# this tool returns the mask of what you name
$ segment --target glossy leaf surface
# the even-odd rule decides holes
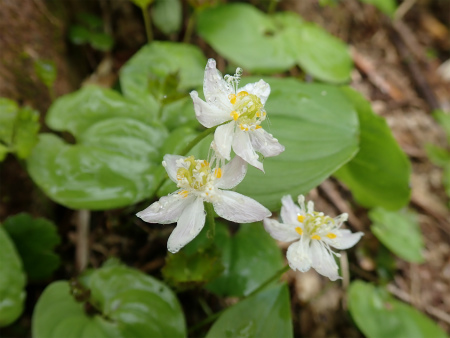
[[[15,321],[23,312],[25,297],[25,288],[26,278],[22,268],[22,263],[12,241],[2,226],[0,224],[0,308],[0,328],[8,325]]]
[[[45,290],[34,309],[32,328],[34,338],[68,337],[72,338],[109,337],[186,337],[186,331],[183,313],[176,297],[170,289],[159,281],[136,270],[122,266],[107,266],[92,272],[85,278],[86,286],[90,291],[90,301],[100,313],[89,316],[84,310],[84,304],[76,301],[70,293],[69,283],[64,281],[54,282]]]
[[[28,171],[33,179],[45,192],[48,196],[59,203],[75,209],[106,209],[129,205],[152,195],[159,178],[156,170],[160,165],[162,158],[160,150],[168,134],[166,128],[153,121],[153,117],[132,102],[122,97],[114,91],[95,87],[87,87],[56,100],[48,112],[47,123],[54,130],[71,132],[78,144],[72,145],[68,144],[58,137],[50,134],[41,134],[38,144],[27,162]]]

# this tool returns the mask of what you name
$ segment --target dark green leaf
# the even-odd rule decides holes
[[[401,258],[410,262],[423,263],[424,260],[422,252],[424,249],[424,244],[419,225],[415,215],[409,212],[399,212],[387,211],[381,208],[370,210],[369,217],[373,223],[371,229],[374,234],[384,245]]]
[[[397,8],[397,5],[396,0],[359,0],[362,2],[374,5],[377,8],[384,13],[391,17],[394,15]]]
[[[410,162],[394,138],[385,120],[374,114],[368,102],[358,93],[348,88],[342,88],[344,92],[357,110],[360,123],[360,151],[354,158],[337,172],[334,175],[349,187],[358,203],[366,207],[373,207],[380,206],[392,210],[396,210],[407,204],[410,198],[409,178],[411,170]]]
[[[367,338],[373,338],[385,337],[394,338],[443,338],[447,337],[444,331],[435,323],[423,314],[412,307],[391,297],[385,289],[381,287],[376,287],[368,283],[360,281],[355,281],[350,286],[348,293],[348,303],[350,312],[357,325]]]
[[[88,29],[82,26],[76,25],[72,25],[74,26],[70,26],[69,33],[69,38],[71,42],[77,45],[80,45],[88,42],[91,34]]]
[[[0,141],[9,146],[13,143],[14,127],[18,112],[19,108],[15,101],[4,98],[0,98]]]
[[[161,31],[165,34],[168,35],[172,33],[178,33],[181,27],[183,18],[182,15],[182,5],[180,0],[156,0],[152,8],[152,17],[154,25]]]
[[[225,268],[224,273],[218,278],[208,284],[207,288],[217,294],[224,296],[241,296],[249,294],[274,274],[278,270],[283,266],[283,262],[280,251],[275,242],[264,229],[262,223],[244,224],[241,225],[238,231],[233,238],[223,225],[218,223],[216,229],[215,243],[222,252],[222,262]]]
[[[153,278],[133,269],[113,264],[90,272],[89,277],[82,280],[88,284],[84,286],[89,290],[90,302],[100,313],[91,315],[86,314],[84,303],[77,303],[70,293],[69,283],[62,281],[56,282],[47,287],[38,302],[33,313],[32,332],[34,338],[53,338],[66,337],[71,338],[114,337],[118,338],[127,337],[170,337],[186,337],[186,330],[182,310],[173,292],[164,284]]]
[[[440,147],[433,144],[426,144],[425,147],[426,152],[431,162],[436,165],[442,167],[444,167],[450,164],[450,153],[445,149]]]
[[[272,287],[253,296],[243,300],[226,310],[212,326],[206,337],[209,338],[227,338],[231,337],[242,338],[266,338],[281,337],[286,338],[293,337],[293,331],[291,315],[291,310],[289,298],[289,292],[287,287],[284,283],[283,285]]]
[[[153,116],[128,100],[111,90],[94,87],[86,87],[77,92],[65,96],[55,101],[47,114],[47,124],[55,130],[72,132],[78,142],[75,146],[67,144],[57,137],[49,134],[41,134],[39,142],[27,162],[28,171],[33,179],[49,197],[62,204],[75,209],[88,209],[92,210],[114,208],[132,204],[152,195],[159,179],[156,169],[160,167],[162,156],[160,150],[167,136],[166,128],[153,121]]]
[[[34,67],[36,74],[38,77],[44,84],[47,88],[52,88],[57,76],[57,70],[56,66],[54,62],[49,60],[43,60],[39,59],[34,62]]]
[[[60,243],[60,238],[57,232],[56,226],[51,222],[42,218],[33,219],[30,215],[23,213],[8,218],[4,223],[4,227],[13,241],[17,250],[21,257],[26,274],[30,280],[41,280],[50,277],[53,272],[60,264],[59,256],[54,253],[54,247]]]
[[[22,263],[13,243],[4,229],[0,226],[0,307],[0,327],[7,326],[13,322],[22,314],[26,295],[25,290],[25,285],[26,279],[22,267]]]
[[[97,50],[102,51],[107,51],[111,50],[114,44],[114,40],[113,37],[105,33],[91,33],[89,37],[89,41],[92,47]]]
[[[144,10],[146,10],[146,8],[154,2],[154,0],[129,0],[139,7]]]

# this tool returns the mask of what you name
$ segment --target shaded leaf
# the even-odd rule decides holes
[[[373,5],[381,11],[391,17],[394,15],[397,8],[397,4],[396,0],[359,0],[362,2]]]
[[[54,62],[50,60],[43,60],[39,59],[34,62],[34,67],[36,74],[38,77],[44,84],[47,88],[49,88],[53,87],[53,85],[56,79],[57,75],[57,70],[56,66]]]
[[[178,33],[181,27],[182,23],[182,5],[180,0],[156,0],[152,8],[152,17],[154,25],[161,31],[165,34],[168,35],[172,33]]]
[[[22,260],[24,269],[27,275],[30,280],[41,280],[50,277],[54,270],[60,266],[60,259],[58,255],[54,253],[54,247],[60,243],[60,238],[57,232],[56,226],[51,222],[43,218],[33,218],[28,214],[22,213],[17,215],[9,217],[4,223],[4,228],[8,233],[10,237],[13,241],[18,252]]]

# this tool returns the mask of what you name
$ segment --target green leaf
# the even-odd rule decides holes
[[[4,98],[0,98],[0,141],[10,146],[13,142],[14,131],[14,127],[19,108],[15,101]]]
[[[304,194],[319,184],[354,156],[358,148],[358,122],[356,112],[348,100],[337,87],[329,85],[313,84],[305,84],[293,79],[265,78],[271,87],[271,93],[265,107],[270,122],[262,127],[269,132],[287,149],[278,156],[264,159],[265,174],[257,169],[249,166],[248,174],[242,183],[236,187],[238,192],[255,199],[271,210],[279,210],[282,196],[290,194],[295,197],[300,194]],[[241,83],[256,82],[258,78],[245,78]]]
[[[447,166],[450,162],[450,153],[445,149],[433,144],[427,143],[429,144],[425,144],[425,148],[427,155],[432,163],[438,166],[443,167]]]
[[[285,284],[269,288],[253,296],[243,300],[226,310],[213,325],[205,338],[227,338],[231,337],[242,338],[247,338],[280,337],[286,338],[293,337],[293,332],[289,292],[287,286]]]
[[[351,190],[357,202],[366,207],[380,206],[387,209],[396,210],[407,204],[410,198],[409,180],[411,169],[410,162],[396,141],[384,118],[374,114],[368,102],[358,93],[349,88],[341,89],[353,103],[358,113],[360,124],[360,151],[351,161],[334,174],[339,179],[345,183]]]
[[[70,208],[98,210],[121,207],[135,203],[152,195],[160,178],[157,170],[160,166],[162,158],[160,150],[167,136],[167,130],[158,123],[153,122],[153,116],[114,91],[95,87],[87,87],[56,100],[47,114],[47,124],[55,130],[71,132],[78,142],[74,145],[69,145],[55,135],[41,134],[37,145],[27,163],[29,173],[34,181],[50,198]]]
[[[367,338],[373,338],[385,337],[396,338],[427,338],[431,337],[436,338],[447,337],[444,331],[435,323],[423,314],[412,307],[395,299],[382,287],[376,287],[371,284],[360,281],[355,281],[350,286],[348,293],[348,304],[350,312],[357,325]]]
[[[152,19],[155,26],[162,32],[167,35],[174,33],[178,33],[181,27],[182,23],[182,5],[180,0],[156,0],[152,8]]]
[[[136,102],[141,104],[143,110],[157,111],[161,109],[161,105],[166,104],[169,97],[169,102],[177,100],[187,96],[190,90],[195,89],[203,84],[204,69],[207,61],[198,47],[192,45],[170,42],[153,42],[141,48],[121,69],[120,78],[121,88],[125,96]],[[186,114],[182,113],[182,120],[186,121]],[[175,126],[180,126],[185,122],[178,122]],[[170,127],[174,126],[173,120]],[[190,107],[189,113],[193,110]]]
[[[22,260],[24,269],[27,275],[29,280],[41,280],[50,277],[54,270],[60,266],[60,257],[54,253],[54,247],[60,243],[60,238],[57,232],[56,226],[51,222],[43,218],[38,218],[34,219],[28,214],[22,213],[9,217],[4,223],[4,228],[8,233],[10,237],[13,241],[18,252]]]
[[[218,53],[247,71],[254,72],[274,73],[287,70],[295,64],[295,60],[283,30],[278,27],[270,17],[249,4],[235,3],[207,9],[198,13],[197,20],[197,30],[200,36]]]
[[[50,60],[45,60],[39,59],[34,62],[34,66],[35,72],[38,77],[44,84],[47,88],[52,88],[57,76],[57,70],[56,66],[54,62]]]
[[[449,144],[450,142],[450,114],[447,113],[442,110],[437,110],[433,111],[433,116],[441,126],[444,130],[447,137],[447,140]]]
[[[421,233],[420,228],[415,215],[410,212],[398,212],[388,211],[381,208],[377,208],[369,211],[369,217],[373,223],[371,229],[374,234],[384,245],[401,258],[410,262],[423,263],[424,260],[422,252],[424,249],[424,242]]]
[[[322,28],[312,23],[303,22],[299,25],[290,25],[286,27],[286,33],[289,45],[291,46],[295,59],[300,67],[307,73],[320,80],[333,83],[337,83],[348,82],[350,79],[350,75],[353,65],[348,46],[340,40],[330,34]]]
[[[32,335],[36,338],[53,338],[65,337],[69,338],[136,337],[186,337],[186,330],[182,310],[173,292],[164,284],[159,281],[136,270],[122,266],[118,266],[113,264],[91,272],[84,280],[90,296],[90,303],[96,308],[98,313],[89,315],[85,311],[85,304],[76,301],[70,294],[69,283],[64,281],[55,282],[46,288],[35,308],[32,320]]]
[[[81,23],[86,27],[93,31],[99,30],[103,28],[103,23],[102,19],[95,15],[88,13],[80,13],[75,17],[77,17],[77,21]]]
[[[88,42],[90,38],[91,33],[88,29],[82,26],[76,25],[72,25],[74,26],[70,26],[69,33],[69,39],[72,43],[77,45],[81,45]]]
[[[91,33],[89,36],[89,42],[93,48],[97,50],[107,52],[105,51],[110,51],[114,45],[114,41],[113,37],[108,34],[100,32],[101,33]]]
[[[28,107],[19,108],[15,102],[8,99],[0,98],[0,142],[4,143],[0,152],[4,157],[6,152],[14,152],[20,159],[24,159],[28,157],[37,141],[37,134],[40,128],[38,112]]]
[[[393,17],[397,8],[397,4],[396,0],[359,0],[362,2],[373,5],[388,16]]]
[[[146,10],[146,8],[154,2],[154,0],[129,0],[139,7],[144,10]]]
[[[207,288],[211,291],[222,296],[241,296],[248,295],[269,278],[278,270],[283,266],[283,262],[280,251],[275,242],[264,229],[261,222],[250,224],[242,224],[236,234],[232,238],[226,227],[219,223],[216,226],[215,242],[222,252],[222,262],[225,268],[224,273],[212,282],[208,284]]]
[[[0,278],[0,327],[7,326],[13,322],[22,314],[26,295],[25,290],[25,275],[22,269],[22,263],[13,243],[4,229],[0,226]]]

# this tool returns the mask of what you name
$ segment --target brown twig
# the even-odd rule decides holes
[[[76,211],[76,225],[77,229],[76,246],[76,267],[79,272],[83,271],[87,266],[89,258],[89,231],[90,215],[90,211],[85,209]]]

